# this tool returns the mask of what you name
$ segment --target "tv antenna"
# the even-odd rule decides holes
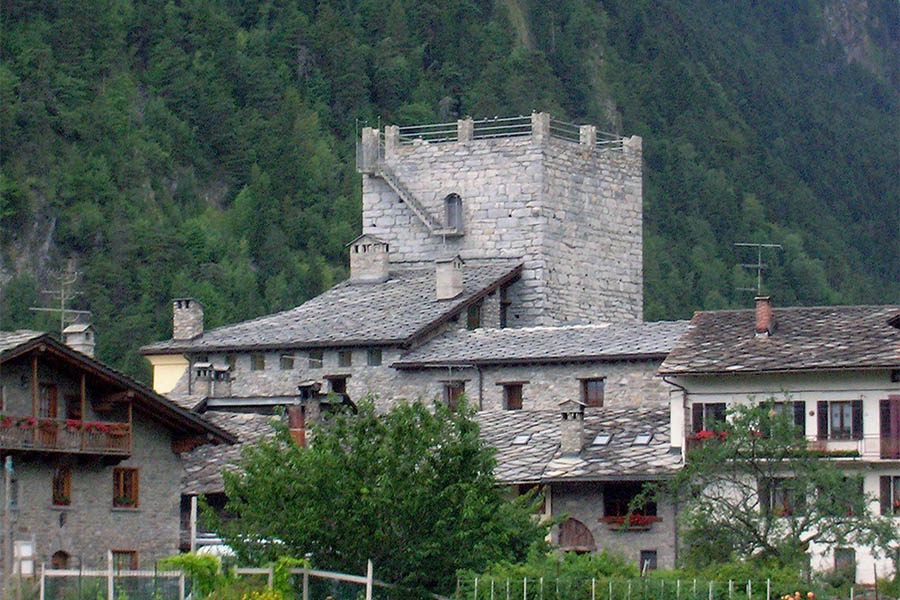
[[[762,296],[762,271],[768,268],[768,265],[762,262],[762,253],[763,249],[775,249],[784,250],[780,244],[766,243],[740,243],[734,243],[734,246],[756,248],[757,252],[757,263],[744,263],[739,266],[746,268],[756,270],[756,275],[757,283],[755,288],[738,287],[737,290],[742,291],[750,291],[755,292],[756,296]]]
[[[30,307],[29,310],[36,312],[43,312],[58,313],[60,320],[60,335],[62,335],[67,324],[75,323],[83,315],[91,316],[91,311],[78,310],[67,308],[67,303],[82,293],[74,291],[72,287],[78,280],[80,273],[74,270],[74,260],[68,259],[65,272],[52,273],[51,277],[59,282],[59,290],[42,290],[42,294],[47,294],[59,300],[59,307],[50,308],[46,307]]]

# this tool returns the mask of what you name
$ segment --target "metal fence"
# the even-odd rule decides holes
[[[181,571],[135,570],[117,570],[44,569],[40,572],[38,599],[43,600],[114,600],[118,598],[127,598],[131,600],[183,600],[190,583]]]
[[[526,578],[518,579],[488,577],[459,582],[454,600],[779,600],[789,594],[793,599],[799,591],[803,600],[807,600],[810,591],[816,600],[840,598],[855,600],[871,596],[872,588],[859,585],[850,586],[842,594],[815,582],[798,587],[796,583],[787,583],[770,580],[715,581],[695,579],[687,580],[650,577],[635,579]],[[878,600],[896,600],[882,594]]]

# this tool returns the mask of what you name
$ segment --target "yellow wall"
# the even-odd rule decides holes
[[[165,394],[171,391],[182,376],[189,365],[188,361],[180,354],[178,355],[151,355],[146,357],[151,364],[153,369],[153,389],[158,393]]]

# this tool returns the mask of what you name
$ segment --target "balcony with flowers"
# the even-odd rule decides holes
[[[652,515],[646,515],[633,513],[628,515],[613,515],[602,517],[601,521],[605,523],[610,530],[619,530],[642,531],[650,530],[654,523],[662,521],[662,518]]]
[[[119,422],[86,421],[69,419],[57,419],[27,416],[0,415],[0,449],[7,451],[36,452],[58,452],[83,454],[128,456],[131,452],[131,427],[129,423]]]

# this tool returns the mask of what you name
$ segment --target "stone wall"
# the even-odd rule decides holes
[[[392,262],[429,262],[440,256],[457,253],[469,261],[516,258],[524,261],[521,281],[510,290],[513,312],[508,326],[547,325],[565,321],[634,321],[642,319],[641,139],[627,139],[623,148],[596,152],[595,148],[534,133],[528,136],[435,143],[418,140],[409,145],[386,144],[384,163],[435,220],[443,221],[443,199],[452,192],[461,195],[465,234],[458,237],[433,234],[383,178],[363,173],[363,231],[390,244]]]
[[[662,520],[652,524],[647,530],[613,530],[604,522],[603,483],[599,482],[570,482],[551,484],[551,509],[554,516],[566,515],[583,523],[592,533],[598,552],[604,550],[621,555],[635,563],[639,561],[641,551],[655,550],[657,554],[657,567],[662,568],[675,568],[676,550],[675,514],[671,504],[660,504],[657,508],[657,516]],[[558,543],[558,528],[554,528],[552,539],[553,543]]]
[[[177,551],[179,538],[179,505],[181,482],[181,465],[179,457],[171,451],[171,434],[160,426],[146,421],[135,420],[133,432],[133,455],[117,465],[112,466],[95,459],[76,459],[72,456],[22,455],[14,458],[14,471],[18,489],[18,508],[12,511],[15,540],[35,539],[37,562],[50,563],[51,555],[60,550],[70,554],[70,567],[105,567],[107,550],[135,550],[141,565],[150,565],[153,559],[173,554]],[[139,503],[137,508],[113,508],[113,466],[138,468]],[[71,504],[67,506],[52,506],[52,479],[56,466],[71,467]]]

